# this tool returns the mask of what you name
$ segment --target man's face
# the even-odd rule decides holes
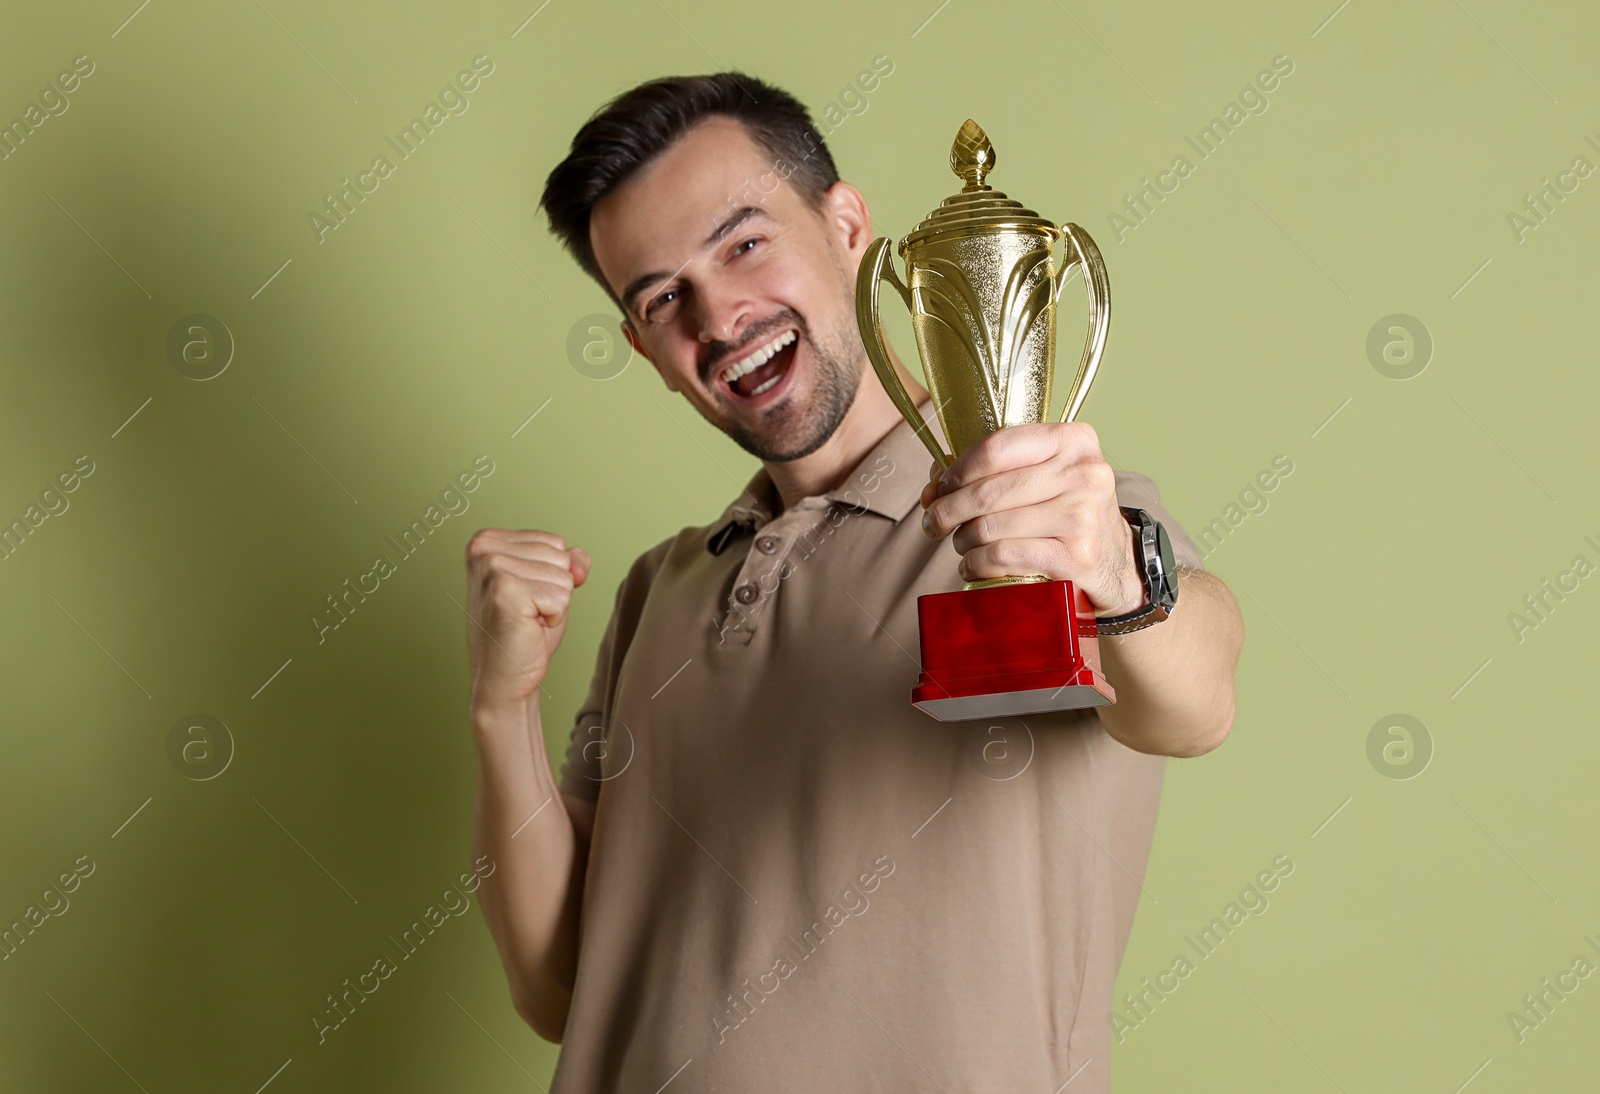
[[[650,359],[670,390],[681,392],[707,420],[763,461],[789,461],[811,453],[831,436],[855,399],[866,361],[854,314],[854,282],[861,255],[871,241],[870,219],[858,192],[843,182],[830,189],[820,215],[809,207],[739,122],[714,116],[691,130],[642,170],[594,206],[589,237],[604,276],[627,308],[625,331],[635,348]]]

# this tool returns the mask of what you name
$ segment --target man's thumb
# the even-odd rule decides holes
[[[583,548],[574,547],[569,550],[570,563],[569,568],[573,574],[575,586],[584,584],[592,567],[592,558]]]

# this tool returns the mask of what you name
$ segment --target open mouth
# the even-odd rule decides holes
[[[778,336],[750,357],[761,360],[759,364],[740,363],[725,369],[719,378],[733,395],[745,402],[764,402],[774,397],[789,375],[797,352],[798,332],[790,330]],[[731,380],[727,377],[731,373],[735,374]]]

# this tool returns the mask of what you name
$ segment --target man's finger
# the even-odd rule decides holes
[[[1070,580],[1083,586],[1093,575],[1077,571],[1066,556],[1058,540],[1047,538],[1009,539],[979,546],[962,555],[958,571],[963,580],[972,581],[986,578],[1038,573],[1060,580]]]
[[[550,580],[513,577],[507,583],[507,595],[517,598],[524,598],[532,603],[547,626],[555,626],[565,617],[571,602],[571,590]]]
[[[980,515],[1041,503],[1059,496],[1063,491],[1061,477],[1049,464],[1032,464],[1017,469],[1004,471],[959,487],[932,500],[925,509],[923,524],[925,532],[932,538],[940,538]]]
[[[574,547],[569,550],[569,555],[573,564],[573,572],[576,585],[582,585],[586,580],[592,568],[592,557],[582,548]]]
[[[567,547],[565,540],[557,534],[535,529],[512,530],[491,527],[480,529],[467,543],[467,555],[469,559],[482,552],[502,548],[509,544],[545,543],[563,550]]]
[[[565,570],[570,569],[571,552],[541,540],[528,540],[520,542],[497,543],[474,554],[469,561],[473,567],[481,569],[485,559],[500,556],[549,563]]]
[[[1045,462],[1058,456],[1074,459],[1089,451],[1098,452],[1098,439],[1092,428],[1085,422],[1067,423],[1029,423],[1008,427],[981,437],[964,451],[941,476],[941,492],[945,493],[1001,472]]]
[[[1085,504],[1075,517],[1070,506],[1063,507],[1056,498],[1045,502],[985,513],[966,522],[954,530],[951,541],[957,552],[966,553],[982,545],[1006,539],[1045,539],[1070,540],[1086,534],[1095,537],[1101,535],[1103,528],[1096,509]],[[1118,522],[1126,530],[1126,523],[1118,516]]]

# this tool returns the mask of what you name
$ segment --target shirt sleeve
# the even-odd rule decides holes
[[[604,760],[613,742],[610,721],[618,673],[642,612],[651,582],[672,541],[665,541],[638,557],[618,588],[607,629],[599,646],[586,699],[575,716],[557,781],[561,794],[596,803],[604,780]]]
[[[559,788],[563,794],[591,802],[597,801],[602,777],[601,762],[608,744],[604,728],[606,707],[610,694],[617,614],[615,608],[598,651],[587,697],[577,714],[570,732],[564,762],[559,773]]]
[[[1145,509],[1162,524],[1166,531],[1172,548],[1175,561],[1179,567],[1199,570],[1204,569],[1202,557],[1196,545],[1182,526],[1160,502],[1160,491],[1154,480],[1140,473],[1117,470],[1115,474],[1115,484],[1119,505]]]

